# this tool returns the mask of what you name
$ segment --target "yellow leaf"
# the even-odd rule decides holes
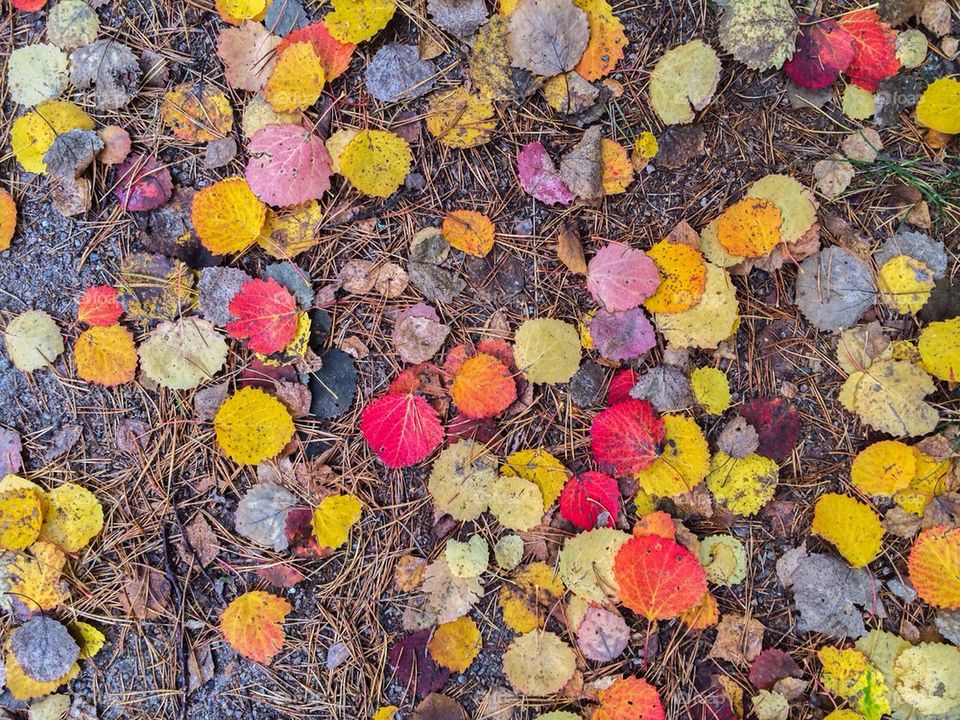
[[[633,180],[633,166],[624,147],[612,140],[603,137],[601,141],[600,149],[602,184],[605,194],[610,195],[620,194],[626,191]]]
[[[40,502],[42,515],[46,514],[48,506],[46,490],[37,484],[25,478],[11,473],[4,476],[0,482],[0,493],[10,490],[18,490],[25,489],[34,493],[38,498]]]
[[[61,582],[61,574],[67,558],[62,550],[54,544],[40,540],[34,543],[30,548],[30,555],[20,552],[12,553],[3,566],[3,571],[10,579],[9,597],[25,607],[28,612],[45,611],[55,609],[64,603],[68,598],[65,587]]]
[[[236,25],[240,25],[244,20],[259,19],[263,16],[266,9],[267,0],[215,0],[215,6],[222,19],[227,22]]]
[[[226,455],[238,463],[253,465],[277,455],[293,437],[295,428],[290,414],[280,401],[258,388],[245,387],[226,400],[220,407],[214,419],[214,426],[218,442]]]
[[[524,550],[524,544],[522,538],[518,535],[510,534],[503,536],[499,539],[494,547],[494,552],[495,560],[499,568],[506,571],[514,570],[521,562]]]
[[[77,339],[74,349],[77,376],[88,382],[109,387],[131,382],[135,379],[137,362],[137,353],[133,337],[129,330],[119,325],[91,327],[84,331]]]
[[[443,221],[441,231],[444,238],[451,246],[475,257],[485,257],[493,248],[495,236],[495,225],[485,214],[471,210],[456,210],[448,212]]]
[[[718,502],[725,506],[732,512],[740,515],[751,516],[757,514],[764,505],[772,499],[778,483],[779,469],[774,461],[754,453],[740,459],[734,458],[719,450],[711,459],[710,471],[706,479],[708,488]]]
[[[441,624],[436,630],[428,643],[427,648],[434,661],[439,665],[453,672],[463,673],[469,668],[482,646],[482,640],[480,632],[475,622],[468,616],[463,616],[450,622]]]
[[[215,254],[241,252],[258,240],[266,217],[266,206],[251,190],[245,179],[237,177],[219,181],[196,192],[192,200],[191,216],[195,231],[206,249]]]
[[[954,77],[945,77],[936,80],[928,86],[920,98],[916,107],[917,120],[925,126],[943,133],[952,134],[960,134],[960,80]]]
[[[841,104],[841,108],[845,115],[854,120],[865,120],[873,116],[876,110],[876,96],[871,92],[851,83],[846,85],[844,89]]]
[[[517,95],[517,90],[513,80],[512,62],[507,43],[507,39],[509,31],[507,18],[496,14],[485,24],[478,31],[469,56],[469,65],[472,80],[479,90],[481,95],[497,101],[509,101]]]
[[[887,261],[879,270],[877,277],[877,285],[884,303],[902,314],[918,312],[929,299],[935,283],[932,270],[923,263],[907,255],[898,255]]]
[[[372,716],[372,720],[394,720],[396,714],[399,710],[399,707],[391,705],[389,706],[382,706],[378,708]]]
[[[7,55],[6,69],[7,79],[7,90],[11,99],[15,102],[26,107],[31,107],[46,101],[54,100],[68,88],[68,56],[54,45],[46,43],[37,43],[23,46],[15,49]]]
[[[511,530],[529,531],[539,524],[543,514],[543,498],[537,485],[518,476],[501,475],[490,488],[489,506],[492,513],[503,526]]]
[[[894,688],[904,701],[915,709],[920,716],[955,715],[960,706],[960,648],[942,643],[922,643],[917,646],[905,649],[897,657],[893,665]]]
[[[252,591],[241,595],[231,602],[221,616],[221,630],[228,643],[239,653],[249,659],[266,664],[270,663],[275,654],[282,648],[285,639],[282,625],[292,606],[283,598],[261,591]]]
[[[818,650],[818,656],[823,666],[821,681],[826,689],[846,700],[857,709],[866,720],[880,720],[881,716],[890,712],[889,696],[890,692],[882,673],[859,651],[851,648],[841,649],[827,646]]]
[[[862,567],[873,561],[879,555],[883,534],[883,529],[880,519],[869,506],[849,496],[832,493],[827,493],[819,498],[815,506],[812,527],[812,532],[833,544],[844,558],[854,567]]]
[[[899,491],[894,495],[894,500],[903,510],[918,515],[922,515],[929,502],[936,496],[950,489],[948,475],[953,464],[950,459],[938,460],[913,447],[913,451],[915,467],[914,474],[907,488]]]
[[[91,624],[81,621],[75,621],[68,626],[68,630],[77,642],[80,648],[80,659],[92,659],[103,647],[106,641],[106,637],[101,631]]]
[[[549,695],[560,691],[572,678],[576,670],[576,656],[571,648],[555,634],[550,632],[536,630],[513,640],[502,657],[504,674],[518,692],[529,695]]]
[[[413,156],[407,141],[391,132],[375,130],[359,132],[356,137],[347,144],[340,158],[341,171],[344,177],[361,192],[376,197],[388,197],[402,185],[413,163]]]
[[[163,387],[175,389],[193,389],[202,382],[213,377],[223,366],[227,357],[228,348],[224,338],[209,321],[198,318],[182,318],[174,322],[162,322],[139,347],[139,355],[142,369],[145,375]]]
[[[103,526],[103,508],[94,494],[81,486],[71,483],[65,483],[49,491],[47,495],[49,508],[40,533],[40,539],[53,543],[67,552],[76,552],[84,547],[99,533]]]
[[[176,137],[192,143],[204,143],[226,137],[231,133],[233,125],[233,112],[228,97],[213,84],[200,82],[187,82],[176,86],[165,94],[160,110],[160,116],[164,124],[168,126]]]
[[[434,462],[428,481],[428,489],[438,510],[449,514],[459,521],[471,521],[476,519],[488,508],[490,488],[497,479],[496,460],[484,446],[471,440],[461,440],[443,450]]]
[[[634,145],[634,153],[644,160],[649,160],[656,156],[659,149],[659,144],[655,135],[649,131],[643,131],[635,138]]]
[[[863,495],[874,496],[891,497],[898,491],[907,488],[914,477],[916,468],[914,449],[899,441],[879,441],[865,448],[854,458],[851,468],[851,482]]]
[[[698,250],[678,243],[662,240],[652,246],[647,252],[648,257],[654,262],[661,277],[661,282],[653,295],[644,301],[645,308],[650,312],[670,314],[682,312],[695,306],[702,297],[706,286],[707,268],[702,255]]]
[[[790,176],[779,174],[770,174],[751,184],[746,193],[747,197],[762,199],[775,205],[781,211],[782,221],[780,230],[783,243],[794,243],[800,240],[810,229],[817,220],[817,206],[812,191]]]
[[[493,103],[489,99],[470,94],[464,86],[451,90],[440,90],[431,95],[427,106],[426,126],[431,135],[449,147],[463,149],[477,146],[489,142],[496,126]]]
[[[921,331],[917,345],[924,368],[934,376],[942,380],[952,383],[960,382],[960,316],[947,320],[931,323]]]
[[[324,142],[330,158],[330,166],[332,171],[337,174],[341,174],[340,161],[341,155],[348,144],[361,132],[355,128],[349,127],[345,127],[334,131]]]
[[[729,381],[725,373],[717,368],[703,367],[693,370],[690,378],[691,388],[697,403],[704,407],[705,411],[711,415],[720,415],[730,407],[731,395]]]
[[[614,575],[613,566],[614,560],[620,548],[631,537],[624,532],[610,528],[598,528],[574,535],[566,540],[559,556],[558,571],[563,582],[570,591],[587,601],[599,604],[619,601],[619,586]]]
[[[333,11],[323,18],[323,22],[333,37],[343,43],[359,43],[371,38],[384,28],[393,16],[397,7],[396,0],[332,0]]]
[[[312,522],[313,534],[320,546],[337,549],[349,539],[349,531],[360,518],[363,505],[359,499],[352,495],[335,495],[324,498],[314,511]]]
[[[489,548],[485,539],[479,535],[472,535],[467,542],[461,542],[454,539],[448,540],[444,550],[444,554],[452,576],[459,578],[467,578],[478,577],[487,569],[489,562]]]
[[[277,259],[284,260],[291,259],[320,243],[320,231],[324,218],[324,211],[314,199],[304,204],[276,212],[268,208],[266,212],[266,218],[257,241],[267,254]]]
[[[301,124],[303,117],[302,112],[298,111],[287,113],[277,113],[266,99],[263,93],[259,92],[250,99],[244,107],[241,122],[244,136],[249,139],[259,130],[269,125],[278,124]]]
[[[502,584],[499,593],[499,603],[502,611],[504,623],[513,630],[523,633],[529,632],[545,624],[550,612],[564,595],[564,584],[551,566],[541,562],[534,562],[522,568],[511,578]]]
[[[877,360],[867,370],[850,373],[839,394],[839,401],[849,410],[856,413],[862,421],[877,430],[897,437],[925,435],[933,431],[940,419],[938,411],[924,401],[924,397],[934,391],[935,387],[929,375],[911,362],[892,360]]]
[[[707,262],[704,292],[698,303],[689,309],[678,313],[656,313],[653,318],[657,328],[669,343],[679,348],[695,347],[705,349],[714,349],[734,333],[739,321],[739,307],[734,286],[727,271]]]
[[[717,239],[721,246],[730,254],[747,258],[757,258],[767,256],[781,241],[782,213],[777,205],[760,198],[746,197],[730,206],[717,219]]]
[[[58,326],[50,315],[40,310],[30,310],[15,316],[8,324],[4,332],[4,341],[9,358],[18,369],[25,372],[32,372],[53,363],[64,350],[63,339]]]
[[[650,75],[649,93],[652,107],[666,125],[691,123],[695,117],[695,112],[704,109],[714,97],[719,80],[721,64],[715,51],[701,40],[697,39],[668,51],[657,63]]]
[[[586,12],[590,33],[589,42],[574,70],[588,80],[594,80],[604,77],[613,71],[616,65],[623,56],[624,48],[628,43],[622,23],[613,12],[612,6],[605,0],[574,0],[574,4]]]
[[[549,510],[558,497],[569,476],[568,471],[558,459],[548,452],[539,448],[521,450],[508,456],[500,469],[501,475],[515,475],[536,484],[540,490],[543,500],[543,511]]]
[[[580,355],[580,339],[574,326],[560,320],[547,318],[538,318],[525,321],[516,331],[514,353],[517,366],[529,382],[553,384],[568,382],[579,369]]]
[[[264,93],[267,100],[276,112],[288,112],[306,109],[317,101],[324,87],[325,79],[323,65],[311,42],[296,42],[285,47],[276,59],[276,65],[265,86]]]
[[[0,547],[9,550],[23,550],[33,543],[38,537],[43,521],[41,500],[35,492],[26,488],[8,489],[0,492]]]
[[[745,548],[741,542],[731,535],[709,535],[699,544],[698,555],[708,579],[711,583],[730,586],[738,584],[745,579],[747,570],[747,560]]]
[[[81,108],[70,102],[55,100],[39,104],[34,110],[16,119],[13,124],[10,137],[11,146],[17,160],[25,171],[35,173],[43,173],[47,170],[43,157],[52,145],[57,136],[75,129],[86,130],[94,130],[94,122]]]
[[[701,429],[693,419],[681,415],[665,414],[662,418],[664,422],[665,436],[661,451],[652,465],[638,472],[635,476],[644,492],[650,495],[662,497],[673,497],[688,492],[706,477],[709,468],[710,454],[708,445]]]

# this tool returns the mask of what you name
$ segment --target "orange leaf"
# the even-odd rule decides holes
[[[132,334],[120,325],[90,327],[79,336],[74,348],[77,375],[85,381],[105,386],[114,386],[134,381],[137,362],[137,354]]]
[[[506,410],[516,399],[516,385],[508,367],[498,359],[486,353],[479,353],[463,362],[456,374],[451,390],[451,395],[458,409],[467,417],[476,418],[492,417]]]
[[[490,252],[494,243],[495,227],[492,221],[484,214],[469,210],[455,210],[447,214],[442,224],[441,232],[444,238],[454,247],[476,257],[484,257]]]
[[[649,620],[673,618],[693,608],[699,603],[707,589],[705,573],[698,559],[687,550],[672,540],[652,535],[632,538],[621,547],[614,561],[614,574],[620,589],[620,594],[623,604]]]
[[[282,624],[286,616],[292,609],[291,604],[281,597],[262,591],[250,591],[236,598],[225,610],[221,617],[221,630],[228,643],[239,653],[247,658],[258,662],[269,663],[277,652],[282,648],[284,641]]]
[[[278,53],[282,52],[288,45],[299,42],[308,42],[312,44],[316,54],[320,59],[326,80],[331,81],[343,73],[349,65],[352,54],[356,47],[354,43],[344,43],[331,36],[325,24],[321,21],[292,31],[285,36],[277,48]]]
[[[4,190],[0,188],[0,251],[8,250],[16,228],[17,216],[17,208],[15,202],[10,194]]]
[[[912,584],[920,597],[933,606],[950,609],[960,609],[960,528],[951,528],[945,525],[925,529],[917,538],[911,550],[908,560],[909,575]]]
[[[671,540],[675,540],[676,532],[676,527],[672,518],[668,513],[661,511],[654,511],[648,513],[638,520],[631,533],[636,537],[649,536],[655,536],[665,538]]]
[[[747,197],[728,207],[717,220],[717,237],[720,244],[732,255],[749,258],[760,258],[771,252],[781,239],[782,212],[777,206],[763,199]]]
[[[691,630],[703,630],[717,624],[719,620],[719,608],[715,597],[708,590],[695,607],[681,614],[680,619],[687,628]]]
[[[657,689],[639,677],[624,677],[614,681],[608,688],[600,693],[600,704],[593,716],[593,720],[664,720],[665,714]]]

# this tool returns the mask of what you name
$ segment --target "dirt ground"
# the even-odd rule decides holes
[[[54,371],[23,375],[0,353],[0,424],[23,435],[25,468],[53,479],[78,478],[102,499],[108,516],[103,536],[72,565],[72,613],[105,629],[109,644],[72,685],[106,720],[185,717],[200,720],[307,718],[367,718],[383,703],[412,707],[392,678],[385,651],[399,631],[405,597],[390,590],[393,564],[403,554],[434,558],[446,534],[466,534],[464,528],[435,523],[424,482],[429,467],[389,472],[371,454],[356,429],[360,410],[400,369],[390,345],[391,312],[421,299],[412,285],[401,298],[386,303],[374,296],[339,296],[333,308],[332,345],[356,336],[371,352],[358,362],[360,385],[353,411],[334,422],[303,422],[299,458],[310,440],[327,439],[338,486],[357,494],[369,508],[348,549],[324,560],[296,560],[307,579],[287,594],[294,608],[285,626],[289,645],[268,668],[241,659],[220,639],[219,614],[236,594],[263,585],[248,569],[278,556],[252,547],[233,531],[233,513],[240,494],[256,480],[252,469],[239,469],[215,451],[211,426],[194,420],[191,393],[157,393],[138,384],[121,390],[101,390],[74,379],[71,358],[62,356]],[[318,287],[331,283],[345,262],[355,258],[406,263],[409,238],[453,207],[477,208],[495,218],[500,232],[492,265],[469,274],[470,290],[438,313],[454,329],[450,345],[479,336],[493,312],[502,312],[513,329],[526,317],[551,316],[576,322],[591,304],[581,281],[556,262],[555,236],[563,221],[578,223],[588,253],[611,239],[646,249],[683,219],[699,229],[762,175],[785,172],[809,184],[813,163],[830,155],[854,124],[831,103],[821,110],[791,109],[781,72],[754,73],[726,59],[716,99],[696,122],[704,149],[672,169],[653,161],[626,193],[593,208],[545,209],[520,191],[513,171],[518,148],[535,137],[559,150],[576,142],[581,131],[546,112],[541,102],[500,106],[497,141],[469,151],[449,150],[421,131],[414,172],[420,175],[389,207],[350,195],[363,220],[330,223],[319,246],[299,259]],[[769,519],[686,518],[694,533],[731,532],[745,542],[751,562],[746,583],[717,593],[721,611],[749,612],[767,627],[766,643],[809,659],[821,638],[794,632],[791,604],[773,574],[776,558],[806,535],[813,496],[844,485],[849,461],[867,440],[866,430],[836,403],[841,377],[834,363],[834,339],[811,328],[792,305],[793,267],[770,274],[758,270],[735,280],[743,318],[734,347],[714,363],[730,375],[735,404],[748,397],[787,395],[803,415],[803,439],[782,470],[777,500],[796,503],[790,527],[777,534]],[[76,298],[89,285],[114,282],[120,257],[141,247],[137,218],[118,212],[106,170],[98,169],[94,209],[83,219],[63,219],[51,206],[43,179],[21,172],[9,152],[2,159],[3,177],[21,209],[21,223],[11,249],[0,255],[0,310],[6,320],[27,308],[45,309],[75,339]],[[668,47],[702,36],[716,48],[716,11],[708,2],[634,1],[614,5],[631,41],[614,77],[624,88],[600,120],[611,137],[627,143],[641,130],[663,131],[644,94],[650,68]],[[224,87],[221,64],[212,50],[220,24],[208,2],[113,2],[99,13],[105,32],[136,48],[150,48],[169,62],[168,84],[201,78]],[[635,641],[624,660],[587,672],[587,678],[638,668],[660,688],[671,718],[684,718],[697,699],[692,677],[713,641],[713,631],[695,634],[670,621],[659,626],[653,655],[645,665]],[[593,409],[575,408],[563,388],[539,388],[532,410],[506,419],[498,429],[503,454],[536,442],[573,467],[584,456]],[[395,127],[420,122],[423,100],[382,108],[362,91],[362,67],[383,42],[415,38],[423,20],[399,17],[370,44],[362,46],[347,75],[334,86],[324,123]],[[156,116],[162,88],[146,88],[121,116],[96,116],[98,123],[127,126],[137,147],[150,149],[169,165],[177,183],[194,187],[243,172],[242,158],[216,172],[203,169],[203,150],[166,134]],[[919,160],[910,175],[946,188],[947,201],[933,209],[934,235],[946,243],[957,273],[960,238],[960,198],[944,174],[958,169],[955,151],[946,166],[936,161],[913,126],[898,125],[881,131],[890,163]],[[876,245],[893,234],[903,210],[893,198],[894,171],[858,174],[850,191],[837,202],[821,202],[820,214],[836,214]],[[494,582],[475,613],[485,646],[467,674],[453,676],[445,689],[479,718],[487,689],[505,684],[498,659],[513,635],[499,617]],[[221,550],[213,564],[201,571],[181,529],[199,513],[212,525]],[[9,13],[0,20],[0,47],[4,54],[38,36],[41,27]],[[921,627],[930,619],[885,593],[890,630],[907,621]],[[465,47],[446,39],[441,86],[461,78]],[[895,544],[873,567],[881,578],[897,577],[906,545]],[[64,456],[47,459],[58,432],[77,424],[82,437]],[[945,416],[960,417],[960,393],[931,397]],[[328,671],[327,652],[337,642],[346,646],[347,661]],[[824,714],[813,694],[792,718],[819,718]],[[914,321],[882,317],[906,338],[917,336]],[[136,614],[130,611],[130,594],[149,586],[151,595]],[[1,123],[5,149],[15,106],[6,99]],[[239,262],[256,270],[266,259],[255,251]],[[332,209],[349,196],[342,189],[323,202]],[[234,356],[227,377],[234,377],[246,358]],[[704,428],[712,441],[721,427],[718,420]],[[140,443],[123,442],[117,431],[135,434]],[[420,2],[403,11],[427,17]],[[472,530],[496,537],[480,520]],[[524,714],[551,709],[526,704]],[[643,364],[656,365],[661,347]]]

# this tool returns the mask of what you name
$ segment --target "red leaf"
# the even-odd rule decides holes
[[[16,9],[25,12],[34,12],[43,8],[46,4],[46,0],[12,0],[11,4]]]
[[[613,405],[625,400],[630,399],[630,391],[637,382],[638,374],[635,370],[628,368],[617,372],[609,383],[606,401],[608,405]]]
[[[228,307],[229,314],[238,319],[228,322],[226,329],[234,338],[247,340],[248,347],[252,350],[265,355],[282,350],[290,343],[296,333],[298,321],[298,312],[294,296],[285,288],[271,278],[267,280],[256,279],[245,282],[240,290],[231,300]]]
[[[287,207],[320,198],[330,187],[330,158],[323,141],[317,136],[297,125],[291,124],[267,125],[254,134],[248,145],[249,159],[245,172],[245,178],[252,191],[262,200],[270,205]]]
[[[855,53],[852,61],[846,69],[846,73],[854,84],[864,89],[874,92],[879,81],[896,74],[900,67],[899,61],[896,57],[896,32],[886,23],[882,22],[877,12],[870,9],[864,9],[846,15],[840,18],[839,25],[853,37],[855,44]]]
[[[613,527],[619,513],[619,487],[617,481],[604,473],[596,471],[588,471],[568,479],[561,492],[559,499],[559,505],[561,516],[574,525],[585,530],[598,527],[598,520],[600,526]]]
[[[853,60],[856,52],[856,46],[853,36],[832,19],[817,21],[810,17],[800,17],[801,27],[796,42],[796,50],[791,60],[784,64],[784,71],[794,83],[804,88],[815,89],[825,88],[837,80],[841,72],[845,71]]]
[[[388,467],[399,468],[411,466],[427,458],[442,442],[444,434],[438,414],[423,397],[410,394],[389,393],[371,402],[363,411],[360,426],[361,432],[376,454]]]
[[[310,42],[322,64],[326,82],[330,82],[345,71],[349,65],[351,56],[356,47],[356,44],[340,42],[331,35],[322,21],[292,31],[285,36],[278,46],[276,51],[278,55],[290,44],[300,42]]]
[[[658,446],[664,439],[664,424],[648,401],[631,398],[618,403],[596,415],[591,426],[591,446],[595,461],[602,470],[616,477],[631,476],[635,473],[648,467],[658,458]]]
[[[241,376],[237,382],[238,388],[249,387],[262,388],[272,392],[277,384],[283,382],[298,382],[298,374],[296,368],[292,365],[285,365],[267,364],[255,356],[243,370]]]
[[[114,193],[125,211],[137,212],[153,210],[167,202],[171,197],[173,190],[172,179],[168,169],[160,164],[155,158],[133,152],[116,168]]]
[[[320,546],[313,534],[313,510],[308,507],[296,507],[288,510],[285,522],[285,533],[291,551],[297,556],[314,559],[322,559],[334,553],[332,548]]]
[[[759,398],[744,404],[740,409],[741,416],[754,427],[758,434],[759,446],[756,453],[779,463],[786,460],[797,443],[800,429],[800,420],[797,411],[789,402],[782,398]]]
[[[770,648],[763,651],[752,663],[749,674],[750,682],[759,689],[769,690],[778,681],[787,677],[802,678],[804,673],[790,655],[780,649]]]
[[[470,418],[463,414],[457,414],[447,423],[446,434],[448,442],[452,443],[462,439],[473,439],[485,445],[489,445],[496,435],[497,426],[492,418]]]
[[[118,300],[118,294],[115,288],[107,285],[91,286],[86,290],[80,300],[78,310],[78,320],[93,326],[108,326],[116,323],[123,312],[123,308]]]
[[[423,696],[441,689],[449,678],[450,671],[438,665],[433,659],[427,649],[427,645],[432,635],[432,629],[425,629],[397,640],[388,651],[388,660],[394,669],[394,677],[405,691],[412,686],[417,696]]]
[[[683,547],[671,540],[653,535],[632,538],[621,547],[614,561],[614,574],[620,589],[620,596],[624,605],[649,620],[673,618],[696,606],[707,589],[705,573],[698,559]]]

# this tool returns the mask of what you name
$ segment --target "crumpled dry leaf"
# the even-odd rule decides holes
[[[465,37],[474,33],[487,19],[487,9],[484,0],[428,0],[427,9],[436,24],[451,34],[461,37]]]
[[[755,452],[759,446],[759,437],[756,429],[741,416],[737,415],[725,425],[717,440],[717,446],[719,450],[735,458],[743,458]]]
[[[261,483],[250,489],[239,502],[235,515],[235,525],[237,532],[256,543],[273,549],[279,552],[287,549],[290,543],[285,531],[287,513],[299,502],[294,495],[281,487],[271,483]]]
[[[602,182],[601,147],[601,128],[598,124],[587,129],[578,143],[562,159],[560,165],[560,177],[571,191],[580,199],[589,202],[595,201],[603,197],[604,191]]]
[[[646,372],[637,379],[636,383],[630,390],[630,397],[638,399],[648,400],[658,412],[677,412],[693,406],[694,402],[689,380],[679,368],[671,365],[662,364]]]
[[[97,132],[79,129],[74,129],[57,136],[50,148],[46,153],[43,158],[48,174],[70,180],[78,178],[92,163],[97,154],[105,146]]]
[[[135,97],[141,76],[141,70],[134,52],[128,47],[111,39],[102,39],[74,51],[70,57],[71,64],[70,79],[72,84],[83,89],[95,86],[94,102],[97,108],[103,110],[116,110],[126,105]]]
[[[717,628],[717,635],[707,657],[718,657],[741,667],[747,665],[758,657],[761,653],[765,626],[755,618],[747,618],[740,614],[732,612],[722,616]]]

